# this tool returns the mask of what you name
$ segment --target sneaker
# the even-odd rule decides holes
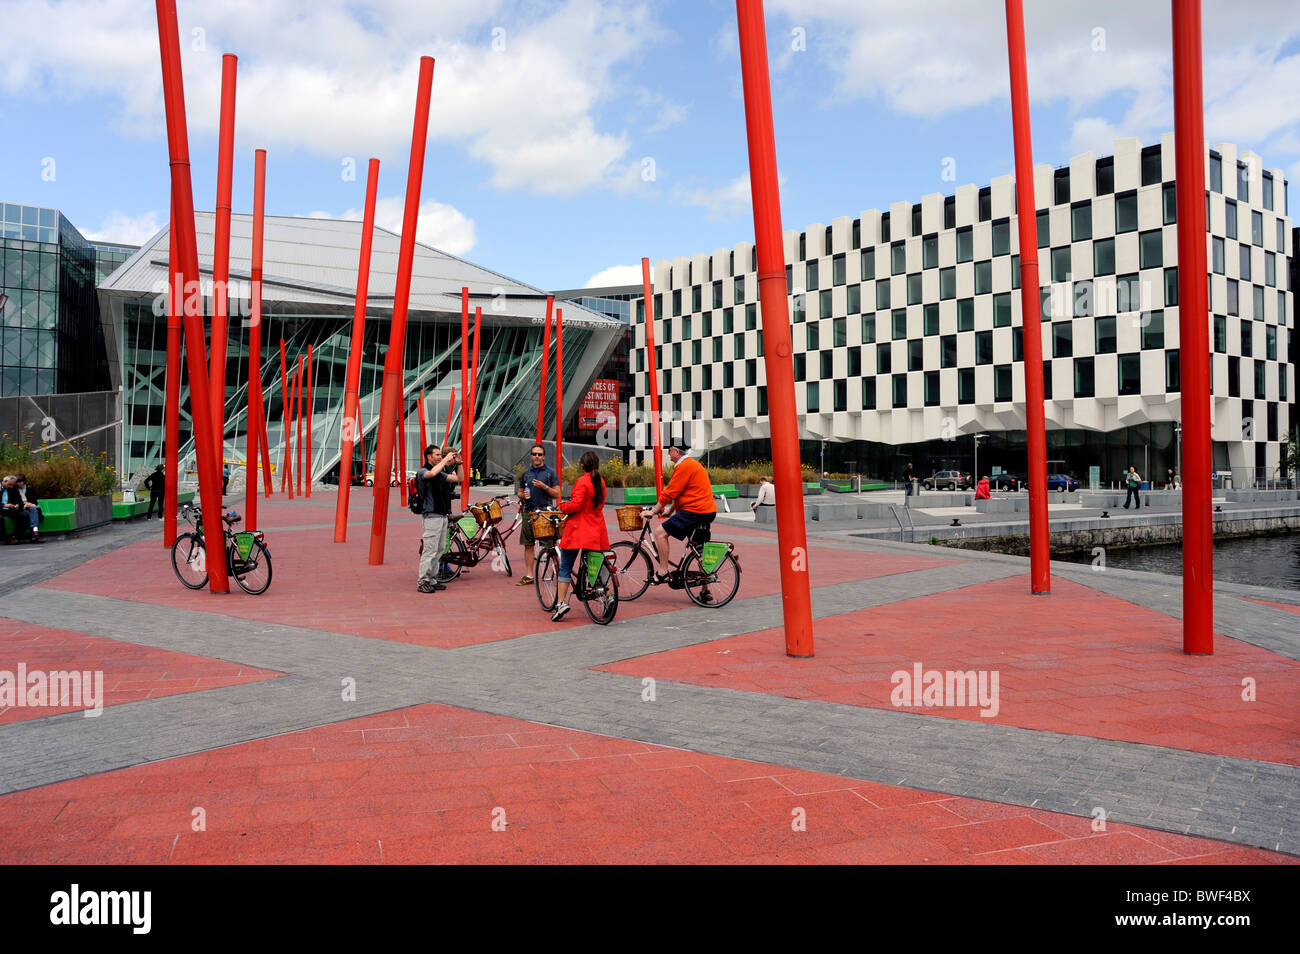
[[[433,590],[438,591],[446,590],[447,588],[446,584],[439,580],[435,580],[433,584]]]
[[[705,604],[712,603],[714,599],[711,593],[707,591],[702,591],[699,595],[700,602]]]
[[[525,586],[532,585],[534,581],[533,577],[529,576],[523,576],[516,584],[516,586]]]
[[[551,617],[552,621],[558,622],[568,613],[570,608],[566,601],[557,604]]]
[[[446,587],[441,584],[435,583],[430,583],[426,581],[421,581],[417,587],[417,591],[421,593],[431,593],[436,592],[439,587],[444,588]]]
[[[38,534],[34,534],[31,542],[37,544],[43,544],[46,542],[45,538]]]

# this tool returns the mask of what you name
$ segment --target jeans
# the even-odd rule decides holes
[[[146,515],[146,519],[152,518],[156,507],[159,519],[163,517],[163,511],[165,504],[165,495],[162,493],[151,493],[148,509]]]
[[[38,530],[38,526],[41,516],[40,507],[25,508],[21,510],[6,510],[5,515],[9,517],[13,523],[15,534],[19,536],[26,536]]]
[[[419,562],[418,581],[432,583],[437,581],[437,566],[445,548],[449,519],[447,515],[425,513],[423,517],[422,549]]]
[[[573,567],[578,555],[581,551],[577,549],[560,548],[560,558],[557,576],[557,581],[567,583],[571,583],[571,575]]]
[[[1136,509],[1140,509],[1141,503],[1140,488],[1129,487],[1127,490],[1126,501],[1123,508],[1128,509],[1130,501],[1136,502]]]

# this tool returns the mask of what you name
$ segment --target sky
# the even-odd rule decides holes
[[[418,239],[547,290],[639,281],[639,263],[728,247],[753,236],[734,2],[609,0],[182,0],[178,3],[196,206],[214,206],[222,53],[238,54],[234,211],[251,211],[253,149],[268,149],[267,213],[362,218],[367,158],[380,158],[378,224],[401,230],[419,56],[436,58]],[[786,230],[988,181],[1013,169],[1003,4],[997,0],[767,0],[766,11],[783,221]],[[154,5],[143,0],[0,0],[6,55],[0,59],[0,200],[57,207],[89,238],[140,243],[167,222],[169,177]],[[1085,151],[1108,155],[1115,137],[1134,136],[1149,144],[1173,128],[1169,4],[1145,0],[1024,0],[1035,163],[1058,165]],[[1205,138],[1251,149],[1295,183],[1300,174],[1300,8],[1295,0],[1203,1]]]

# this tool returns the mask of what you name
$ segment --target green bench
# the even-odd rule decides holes
[[[740,497],[739,491],[734,484],[721,484],[719,485],[713,485],[712,489],[715,497],[723,497],[735,499]]]
[[[812,482],[805,482],[804,485],[806,495],[817,494],[821,494],[823,491],[820,481],[816,481]]]
[[[624,488],[624,502],[626,505],[639,504],[653,505],[657,499],[656,490],[652,487],[638,488],[640,487],[632,487],[630,488]]]

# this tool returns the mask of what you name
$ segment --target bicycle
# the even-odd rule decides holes
[[[455,518],[450,518],[446,548],[440,560],[436,578],[439,582],[448,583],[458,578],[464,568],[476,566],[490,554],[495,554],[508,577],[513,576],[506,545],[509,539],[522,522],[522,514],[517,513],[514,521],[502,532],[497,526],[502,518],[502,510],[514,504],[508,496],[501,495],[470,507]],[[424,546],[421,540],[420,553]]]
[[[716,608],[724,606],[733,599],[739,587],[741,568],[732,543],[711,541],[711,530],[707,525],[695,528],[684,542],[685,550],[677,562],[672,565],[666,582],[671,589],[685,589],[689,598],[698,605]],[[635,541],[622,541],[612,544],[621,599],[634,600],[640,597],[654,581],[652,552],[645,541],[650,531],[650,523],[642,517],[639,535]]]
[[[619,600],[618,580],[614,572],[614,553],[609,550],[602,551],[582,549],[575,563],[576,572],[571,591],[572,597],[582,601],[590,618],[597,624],[608,625],[615,617]],[[553,612],[558,599],[559,538],[563,515],[544,513],[543,518],[549,520],[555,530],[551,540],[538,551],[535,566],[534,585],[540,605],[548,612]]]
[[[244,591],[252,595],[260,595],[268,589],[272,579],[272,567],[271,556],[262,531],[232,531],[232,526],[242,520],[237,512],[232,510],[222,515],[228,573]],[[201,507],[187,504],[182,507],[181,514],[195,529],[178,536],[172,548],[172,565],[178,579],[187,589],[198,590],[207,585],[206,549]]]

